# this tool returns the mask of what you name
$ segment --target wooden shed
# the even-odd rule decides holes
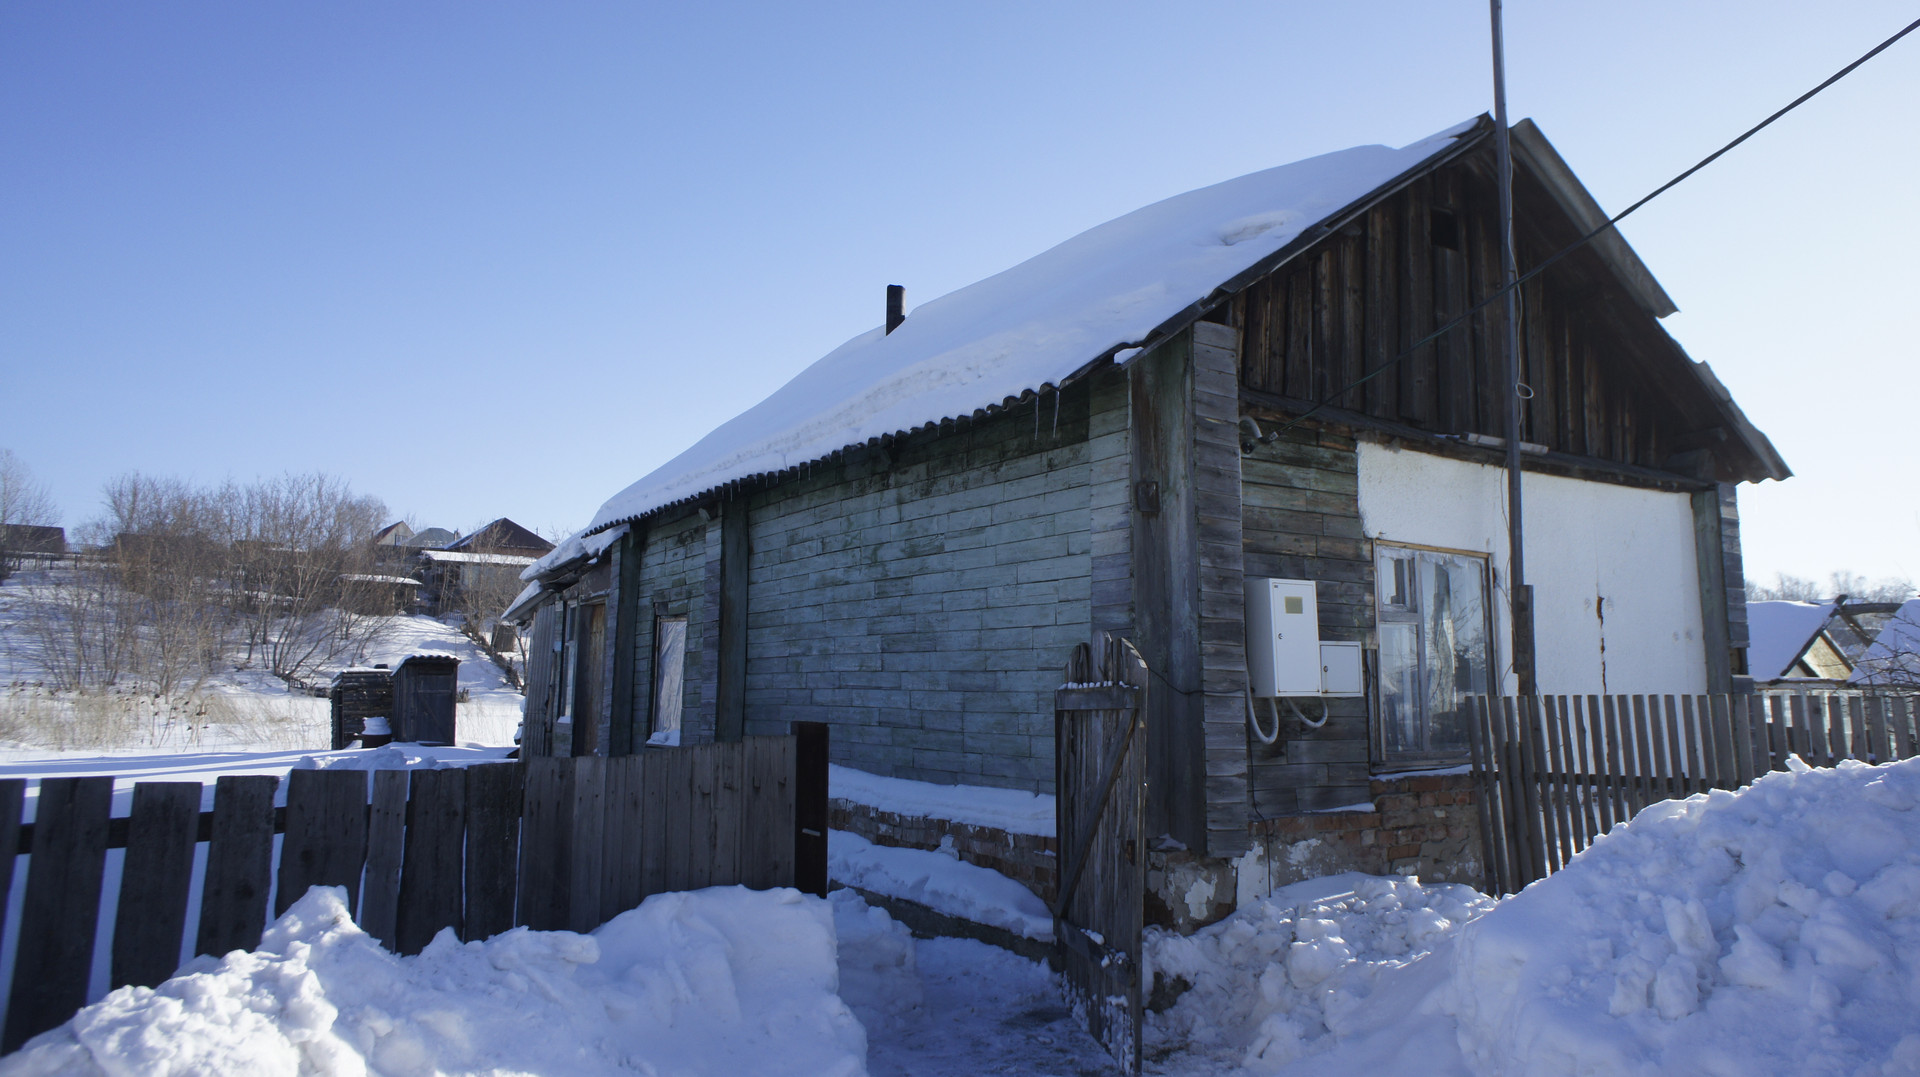
[[[394,739],[413,743],[447,745],[455,742],[459,658],[445,654],[416,654],[405,659],[393,670],[391,727]]]
[[[1513,690],[1504,517],[1503,408],[1494,306],[1418,349],[1412,346],[1492,292],[1498,269],[1492,122],[1484,117],[1405,148],[1362,147],[1254,174],[1153,204],[849,341],[761,403],[605,503],[589,527],[534,564],[512,616],[534,624],[526,722],[528,752],[627,753],[658,737],[722,741],[804,720],[832,723],[835,763],[916,780],[1050,790],[1054,774],[1053,693],[1069,650],[1098,630],[1132,638],[1151,670],[1148,823],[1160,846],[1218,860],[1244,854],[1273,821],[1367,802],[1376,776],[1455,767],[1465,761],[1464,696]],[[1691,360],[1658,321],[1675,307],[1623,239],[1609,232],[1521,288],[1525,481],[1541,692],[1731,691],[1742,683],[1746,637],[1735,485],[1790,473],[1707,367]],[[1516,243],[1524,272],[1606,218],[1531,121],[1514,128]],[[1255,701],[1248,651],[1248,596],[1279,581],[1355,683]]]

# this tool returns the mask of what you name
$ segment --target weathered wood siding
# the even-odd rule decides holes
[[[708,524],[698,513],[690,512],[671,522],[653,522],[646,535],[637,584],[635,631],[632,644],[633,686],[629,736],[633,745],[643,744],[650,734],[654,686],[654,633],[657,616],[687,616],[686,662],[681,720],[682,744],[711,742],[714,730],[714,711],[710,677],[705,676],[713,614],[708,594]]]
[[[1364,537],[1360,518],[1356,445],[1350,437],[1314,427],[1298,427],[1241,460],[1245,569],[1247,576],[1316,580],[1322,640],[1374,643],[1373,571],[1371,544]],[[1370,744],[1366,700],[1351,698],[1326,700],[1329,716],[1326,726],[1313,730],[1283,711],[1280,742],[1270,747],[1243,733],[1250,757],[1248,778],[1254,810],[1261,818],[1353,804],[1368,799]]]
[[[1235,298],[1230,315],[1244,333],[1242,383],[1248,389],[1279,401],[1318,402],[1376,369],[1495,290],[1498,282],[1497,205],[1488,151],[1477,151],[1407,186]],[[1522,378],[1535,394],[1524,404],[1523,439],[1572,455],[1658,469],[1677,452],[1732,451],[1715,431],[1693,431],[1679,404],[1700,415],[1715,414],[1698,381],[1687,377],[1672,339],[1640,308],[1591,249],[1575,253],[1521,289]],[[1499,305],[1493,304],[1358,389],[1332,401],[1341,409],[1425,431],[1503,436],[1506,427],[1499,371]],[[1524,168],[1515,173],[1516,246],[1521,267],[1536,265],[1578,237],[1573,224]]]
[[[804,720],[832,723],[834,761],[872,772],[922,780],[1051,789],[1053,771],[1051,700],[1061,656],[1088,637],[1090,580],[1088,387],[1041,395],[993,418],[952,424],[846,458],[747,497],[749,562],[744,707],[749,735]]]

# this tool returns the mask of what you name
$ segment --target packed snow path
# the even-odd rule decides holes
[[[869,1073],[874,1077],[973,1077],[982,1073],[1018,1077],[1103,1077],[1121,1072],[1064,1004],[1057,981],[1045,966],[987,944],[967,939],[914,939],[906,928],[847,889],[832,894],[838,938],[841,996],[867,1029]]]

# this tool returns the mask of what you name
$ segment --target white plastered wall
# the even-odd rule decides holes
[[[1549,694],[1705,692],[1706,670],[1690,495],[1529,473],[1524,478],[1526,574],[1534,589],[1538,685]],[[1358,448],[1358,491],[1363,530],[1372,539],[1488,554],[1494,573],[1494,629],[1504,691],[1514,692],[1509,645],[1506,491],[1505,470],[1421,452],[1362,442]]]

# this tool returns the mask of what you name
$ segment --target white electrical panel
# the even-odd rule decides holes
[[[1247,656],[1252,692],[1257,698],[1322,695],[1322,664],[1315,583],[1311,581],[1249,577],[1244,580],[1246,602]]]
[[[1358,697],[1364,694],[1363,685],[1362,644],[1355,642],[1320,642],[1322,678],[1322,694],[1331,697]]]

